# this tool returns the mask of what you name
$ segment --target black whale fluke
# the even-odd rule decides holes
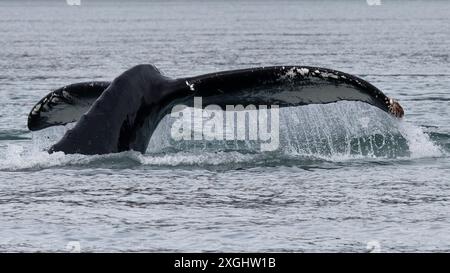
[[[194,96],[201,96],[204,105],[215,104],[225,109],[225,105],[276,105],[283,107],[331,103],[343,100],[364,102],[379,108],[397,117],[403,117],[403,110],[399,104],[385,95],[378,89],[361,78],[345,73],[329,69],[304,66],[285,66],[265,67],[219,72],[193,77],[172,79],[162,75],[154,65],[138,65],[126,71],[110,82],[89,82],[73,84],[57,89],[46,96],[33,107],[28,118],[28,126],[30,130],[39,130],[47,127],[75,122],[75,126],[64,135],[62,139],[50,148],[50,152],[61,151],[65,153],[94,154],[102,154],[119,152],[130,150],[145,152],[150,139],[160,120],[178,104],[192,106]]]
[[[79,83],[71,84],[55,90],[51,92],[39,101],[32,109],[28,117],[28,128],[33,131],[39,130],[56,125],[64,125],[78,120],[80,116],[87,112],[92,105],[109,85],[111,82],[85,82]]]

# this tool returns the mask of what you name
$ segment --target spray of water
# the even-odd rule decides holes
[[[101,164],[110,164],[127,161],[132,165],[167,166],[194,165],[220,165],[241,164],[260,165],[271,160],[280,164],[287,160],[296,160],[300,165],[303,160],[319,159],[329,161],[364,160],[369,159],[386,160],[410,158],[439,157],[445,152],[436,145],[422,129],[404,120],[400,121],[377,109],[358,102],[341,102],[326,105],[311,105],[293,108],[283,108],[280,112],[280,148],[273,152],[260,152],[258,141],[233,140],[213,141],[200,140],[184,141],[175,141],[171,138],[170,129],[174,119],[168,116],[158,126],[149,144],[149,149],[145,155],[132,151],[118,154],[93,156],[75,155],[65,155],[61,153],[48,154],[45,150],[62,137],[62,135],[74,125],[63,127],[53,127],[33,134],[30,146],[8,145],[0,156],[0,170],[11,170],[37,169],[71,165],[79,166]]]
[[[280,156],[316,157],[331,161],[366,158],[411,158],[441,156],[442,152],[421,129],[407,122],[396,119],[386,113],[366,104],[357,102],[340,102],[327,105],[311,105],[300,107],[281,109],[280,118],[280,148],[275,152]],[[162,153],[179,151],[190,152],[237,151],[244,153],[260,153],[260,142],[247,140],[217,141],[194,140],[186,141],[174,141],[170,135],[170,127],[175,118],[166,117],[155,132],[148,149],[149,153]]]

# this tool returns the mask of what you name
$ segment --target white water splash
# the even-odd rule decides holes
[[[50,154],[44,151],[38,151],[32,147],[28,150],[24,146],[12,144],[9,144],[4,152],[0,158],[0,170],[7,170],[11,171],[31,169],[38,169],[47,168],[55,166],[62,166],[67,164],[71,162],[72,158],[68,156],[61,152]]]
[[[433,143],[428,135],[424,133],[422,129],[416,126],[405,121],[403,121],[398,123],[398,127],[400,132],[404,136],[408,143],[411,158],[439,157],[445,153],[438,146]]]
[[[379,110],[362,103],[341,102],[336,104],[322,105],[312,105],[294,108],[283,108],[280,125],[281,141],[281,149],[275,153],[260,153],[258,143],[251,142],[186,142],[174,142],[170,137],[171,119],[164,119],[157,128],[149,144],[149,149],[145,155],[132,151],[116,154],[90,156],[82,155],[66,155],[60,152],[49,154],[45,151],[62,136],[72,125],[49,128],[33,134],[31,146],[8,145],[0,156],[0,170],[20,170],[48,168],[62,166],[81,166],[99,162],[107,166],[113,162],[130,161],[136,165],[161,166],[202,166],[240,164],[263,164],[267,161],[273,160],[282,164],[283,160],[298,160],[300,165],[302,161],[314,159],[336,162],[373,159],[380,160],[402,158],[422,158],[443,156],[444,152],[425,134],[421,128],[407,122],[398,120]],[[403,142],[398,142],[395,137],[402,138]],[[354,118],[357,112],[359,118]]]

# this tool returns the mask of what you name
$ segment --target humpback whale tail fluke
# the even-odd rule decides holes
[[[331,103],[343,100],[365,102],[381,109],[397,117],[402,117],[404,113],[399,103],[383,94],[380,90],[364,80],[349,74],[329,69],[304,66],[285,66],[265,67],[219,72],[193,77],[174,79],[163,76],[154,65],[138,65],[124,72],[111,82],[94,82],[73,84],[53,91],[35,105],[27,118],[29,130],[39,130],[47,127],[77,122],[75,126],[64,135],[62,139],[50,148],[50,152],[61,151],[66,153],[101,154],[133,150],[144,153],[151,137],[160,120],[178,104],[193,106],[193,96],[201,96],[204,104],[215,104],[225,109],[226,105],[277,105],[281,107]]]

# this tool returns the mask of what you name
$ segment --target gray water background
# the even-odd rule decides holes
[[[82,1],[81,6],[69,6],[62,1],[0,1],[0,251],[67,251],[69,242],[78,241],[82,251],[259,251],[365,252],[368,245],[379,245],[381,251],[448,251],[450,247],[450,157],[450,69],[449,62],[450,30],[450,3],[446,1],[382,1],[381,6],[370,6],[364,1],[114,1]],[[132,152],[103,156],[48,154],[43,150],[60,137],[66,129],[58,128],[32,134],[26,129],[26,118],[32,106],[51,90],[70,83],[94,80],[111,80],[126,69],[141,63],[153,63],[169,77],[187,76],[223,70],[272,65],[306,65],[332,68],[361,76],[401,102],[407,112],[404,120],[398,121],[371,106],[355,103],[342,103],[283,110],[281,114],[281,150],[273,153],[256,152],[251,144],[192,142],[176,143],[170,140],[170,118],[163,122],[152,140],[149,151],[144,155]]]

